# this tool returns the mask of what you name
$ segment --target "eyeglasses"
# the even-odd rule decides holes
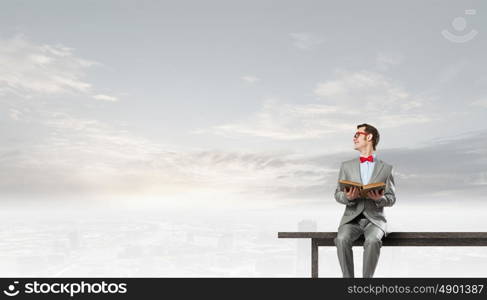
[[[361,134],[366,136],[370,133],[362,132],[357,131],[354,135],[354,138],[358,138]]]

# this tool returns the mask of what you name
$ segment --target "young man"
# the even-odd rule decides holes
[[[378,130],[369,124],[359,124],[353,139],[354,149],[360,152],[360,157],[342,162],[339,174],[339,180],[349,180],[366,184],[378,182],[386,182],[386,188],[381,192],[371,191],[366,198],[360,197],[358,189],[354,188],[345,191],[341,191],[338,184],[334,196],[337,202],[345,205],[345,211],[340,223],[337,236],[334,240],[337,250],[339,262],[343,273],[343,277],[354,277],[354,269],[352,245],[354,241],[363,234],[365,238],[363,261],[363,277],[373,277],[379,257],[382,244],[382,237],[387,235],[387,222],[383,211],[384,207],[394,205],[396,199],[394,181],[392,174],[392,166],[377,158],[375,152],[380,136]]]

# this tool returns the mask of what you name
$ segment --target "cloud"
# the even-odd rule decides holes
[[[100,65],[100,63],[94,61],[81,58],[75,55],[74,49],[65,46],[61,44],[52,45],[46,44],[37,44],[30,41],[23,35],[18,35],[8,39],[0,39],[0,67],[2,71],[0,74],[0,96],[10,95],[27,99],[43,96],[62,95],[91,95],[95,89],[92,83],[85,80],[87,70],[94,66]],[[103,95],[96,95],[92,98],[108,101],[114,101],[115,97]]]
[[[470,63],[467,59],[461,59],[445,65],[440,71],[438,76],[437,83],[442,85],[450,83],[458,79],[458,78],[462,73],[468,67]]]
[[[381,52],[380,54],[379,52],[376,58],[376,63],[378,70],[382,71],[386,71],[393,67],[398,65],[402,63],[403,57],[401,54],[397,53],[385,53]]]
[[[116,124],[110,125],[104,122],[81,116],[82,114],[89,115],[92,107],[85,102],[69,101],[73,97],[88,97],[106,101],[117,101],[116,97],[95,93],[95,88],[85,79],[87,70],[99,63],[83,59],[74,55],[73,49],[60,45],[36,44],[19,35],[10,39],[0,39],[0,107],[1,121],[5,144],[0,149],[0,153],[11,153],[6,156],[0,155],[2,171],[0,175],[4,180],[5,193],[47,194],[84,192],[109,183],[111,179],[126,173],[118,169],[119,164],[142,157],[154,149],[152,144],[119,128]],[[128,154],[124,149],[130,149]]]
[[[432,195],[439,191],[451,197],[455,195],[460,197],[457,201],[481,200],[486,198],[485,193],[487,189],[486,173],[487,166],[487,130],[462,134],[460,136],[438,139],[420,147],[388,150],[384,156],[397,165],[398,178],[404,190],[409,194]]]
[[[32,43],[20,35],[10,39],[0,39],[0,67],[2,71],[0,75],[0,85],[3,91],[8,91],[28,97],[33,93],[46,94],[69,93],[89,93],[93,86],[82,79],[85,69],[97,64],[96,62],[83,59],[76,57],[73,53],[73,49],[60,45],[39,45]]]
[[[422,104],[418,102],[415,106],[409,103],[416,102],[406,90],[398,84],[393,82],[380,73],[368,71],[360,71],[354,72],[342,71],[338,71],[335,79],[323,82],[318,84],[314,91],[315,95],[321,98],[348,108],[357,107],[356,105],[362,103],[361,110],[364,109],[375,111],[379,111],[397,109],[406,110],[411,107],[417,107]]]
[[[192,133],[209,133],[229,137],[248,136],[263,137],[278,140],[314,139],[330,134],[342,132],[354,127],[354,123],[363,121],[363,116],[372,116],[374,124],[382,128],[398,127],[408,124],[428,123],[436,120],[440,117],[424,108],[424,104],[428,104],[431,99],[411,94],[398,84],[379,73],[368,71],[360,71],[354,72],[340,71],[335,74],[335,78],[318,84],[314,90],[314,94],[320,98],[323,103],[301,104],[288,104],[276,99],[266,99],[258,111],[246,118],[226,124],[214,126],[209,129],[198,129]]]
[[[96,120],[81,119],[62,112],[55,112],[40,125],[47,127],[49,134],[39,142],[15,147],[0,148],[0,185],[3,195],[30,195],[51,197],[76,195],[119,196],[136,195],[142,197],[150,195],[155,197],[159,196],[192,193],[197,195],[227,192],[236,196],[254,188],[264,190],[277,186],[296,187],[309,184],[308,180],[317,180],[326,170],[321,166],[308,165],[297,156],[275,153],[228,152],[220,151],[190,151],[167,145],[157,144]],[[266,196],[272,197],[273,191]],[[289,176],[294,173],[297,177]]]
[[[324,39],[318,35],[308,32],[300,32],[298,33],[290,33],[290,35],[293,41],[294,46],[302,50],[308,50],[324,43]]]
[[[135,136],[124,130],[97,120],[76,117],[62,111],[41,111],[42,117],[35,118],[29,126],[39,137],[22,138],[19,142],[11,143],[6,147],[0,148],[1,165],[0,178],[4,179],[2,185],[6,194],[54,195],[59,194],[69,195],[91,193],[102,193],[109,192],[115,194],[139,191],[143,185],[149,186],[153,179],[168,183],[178,176],[176,170],[172,169],[172,175],[168,173],[162,176],[151,174],[151,166],[143,163],[152,161],[154,153],[161,153],[163,148],[171,149],[165,145],[155,144],[145,139]],[[2,153],[15,153],[3,158]]]
[[[16,120],[16,121],[20,119],[22,114],[23,113],[18,110],[14,109],[10,109],[9,111],[9,115],[12,120]]]
[[[349,129],[352,123],[336,122],[335,116],[338,108],[333,106],[318,104],[299,105],[282,103],[274,98],[265,100],[260,110],[249,117],[245,119],[231,123],[212,127],[206,130],[200,129],[193,133],[210,133],[229,137],[244,136],[249,136],[264,137],[279,140],[291,140],[317,138],[326,134],[342,130]],[[356,114],[352,112],[348,114]]]
[[[340,162],[355,157],[357,153],[342,152],[320,155],[304,155],[293,153],[226,151],[193,151],[152,142],[96,120],[78,118],[63,112],[51,112],[51,116],[38,125],[48,128],[49,135],[38,143],[16,145],[10,144],[0,148],[0,189],[3,195],[25,194],[38,197],[44,195],[50,197],[78,194],[82,195],[113,196],[161,197],[179,195],[193,195],[192,201],[199,201],[204,195],[211,203],[216,194],[225,194],[228,202],[237,199],[265,199],[269,201],[284,201],[290,199],[301,202],[333,202],[332,194],[336,184]],[[487,188],[487,131],[478,131],[471,134],[433,140],[429,143],[420,147],[393,149],[378,149],[380,158],[393,165],[397,188],[401,201],[415,202],[426,198],[444,201],[458,197],[467,201],[485,200]],[[326,114],[335,112],[333,107],[308,105],[299,107],[292,113],[303,114]],[[293,106],[284,109],[293,111]]]
[[[474,106],[485,108],[487,108],[487,99],[480,99],[475,101],[474,101],[469,105]]]
[[[94,99],[107,101],[114,102],[118,101],[118,98],[116,97],[102,94],[98,94],[98,95],[93,96]]]
[[[242,76],[241,79],[242,80],[248,83],[252,84],[257,82],[260,81],[260,78],[257,77],[252,75],[245,75],[247,76]]]
[[[380,73],[368,71],[358,71],[354,72],[342,71],[338,71],[335,79],[324,82],[318,84],[314,91],[315,95],[330,103],[334,104],[342,110],[348,110],[359,111],[363,114],[377,115],[378,119],[377,124],[384,123],[385,127],[399,126],[408,123],[420,123],[427,122],[432,120],[432,114],[426,115],[423,109],[424,104],[429,104],[431,99],[412,94],[406,90],[399,84],[389,79]],[[393,122],[394,119],[401,120],[397,123]]]
[[[439,207],[448,201],[466,203],[485,202],[487,198],[487,140],[487,131],[479,130],[454,137],[450,137],[434,140],[427,144],[417,147],[385,149],[378,149],[378,157],[393,165],[398,203],[409,203],[431,201],[427,203],[438,203]],[[301,166],[307,166],[307,170],[318,171],[315,178],[309,177],[306,172],[300,172],[288,173],[289,178],[306,183],[291,187],[268,187],[265,191],[279,194],[281,198],[292,197],[298,200],[307,199],[317,201],[321,203],[334,202],[333,194],[337,181],[340,162],[356,157],[358,153],[353,154],[349,153],[340,152],[315,156],[306,156],[293,161],[297,169]]]

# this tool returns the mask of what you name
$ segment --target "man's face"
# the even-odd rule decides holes
[[[364,132],[365,127],[360,127],[355,134],[354,138],[353,136],[354,148],[355,150],[359,150],[365,148],[368,142],[368,139],[371,139],[372,136],[369,134],[367,136],[365,130]]]

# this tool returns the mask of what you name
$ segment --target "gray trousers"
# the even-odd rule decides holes
[[[353,242],[359,238],[363,233],[365,238],[363,257],[363,278],[372,278],[376,268],[380,254],[380,249],[382,245],[382,239],[384,232],[377,226],[363,216],[355,219],[349,223],[344,224],[338,228],[337,236],[334,240],[336,246],[340,265],[344,278],[354,277],[354,271],[353,252],[352,248]]]

